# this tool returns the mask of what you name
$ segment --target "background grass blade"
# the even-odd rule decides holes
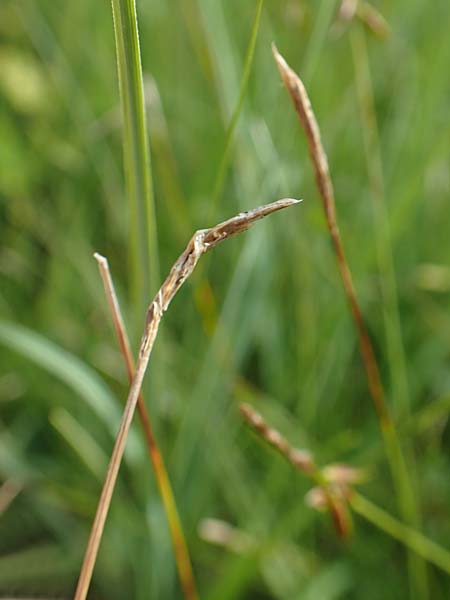
[[[351,505],[354,510],[374,525],[406,546],[423,559],[433,564],[441,569],[450,575],[450,552],[436,544],[418,531],[399,521],[364,497],[359,494],[355,494],[351,501]]]
[[[73,355],[44,337],[31,330],[14,323],[0,321],[0,341],[9,348],[17,352],[58,378],[75,391],[75,393],[85,400],[90,407],[105,424],[114,432],[120,414],[117,401],[97,374],[88,366]]]
[[[119,83],[123,123],[123,145],[126,194],[130,209],[130,247],[133,299],[137,318],[141,319],[147,298],[159,283],[159,272],[157,230],[153,196],[148,136],[146,118],[143,81],[136,6],[135,0],[112,0]]]
[[[397,285],[392,249],[389,217],[386,205],[383,166],[380,151],[377,118],[374,105],[373,89],[365,33],[360,24],[355,24],[350,35],[358,99],[372,206],[374,218],[374,229],[378,268],[380,276],[387,354],[389,361],[394,420],[397,415],[397,423],[410,418],[410,402],[408,378],[399,311]],[[408,476],[400,476],[397,481],[400,509],[406,522],[416,528],[421,528],[420,501],[418,497],[416,464],[412,446],[409,439],[401,441],[406,460]],[[417,555],[410,553],[409,558],[410,587],[419,598],[429,598],[426,565]]]

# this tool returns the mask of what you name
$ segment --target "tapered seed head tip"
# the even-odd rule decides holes
[[[277,65],[281,71],[284,71],[289,68],[286,61],[282,55],[280,53],[277,48],[276,44],[272,41],[272,52]]]
[[[247,403],[240,403],[239,406],[239,411],[243,414],[247,414],[250,412],[251,408],[249,404]]]
[[[303,199],[285,198],[281,200],[288,206],[301,203],[302,201],[303,203]]]
[[[97,252],[96,251],[93,255],[94,258],[97,262],[99,266],[103,267],[106,265],[108,265],[108,261],[106,257]]]
[[[261,208],[268,214],[275,211],[290,207],[290,206],[295,205],[301,202],[303,200],[291,198],[282,198]]]
[[[290,207],[290,206],[298,204],[303,201],[302,199],[288,198],[283,198],[273,203],[272,207],[273,206],[274,210],[279,209]]]

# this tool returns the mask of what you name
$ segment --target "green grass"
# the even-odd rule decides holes
[[[431,10],[423,0],[375,3],[390,24],[391,36],[383,42],[366,32],[367,63],[352,29],[337,35],[331,25],[337,2],[264,2],[250,72],[248,64],[260,2],[137,2],[153,177],[130,208],[130,173],[122,168],[122,135],[113,27],[109,4],[81,1],[57,10],[53,2],[2,1],[0,11],[0,481],[16,481],[22,489],[0,516],[0,596],[71,597],[101,485],[101,471],[112,445],[127,384],[92,253],[95,248],[109,257],[124,312],[136,342],[143,324],[142,298],[157,287],[156,247],[162,278],[195,229],[206,226],[221,162],[228,161],[217,209],[218,218],[288,195],[305,199],[295,214],[281,214],[217,251],[207,273],[212,294],[195,279],[180,292],[166,316],[146,381],[148,407],[168,465],[202,599],[263,599],[405,598],[408,582],[405,543],[427,560],[444,556],[430,541],[450,549],[450,506],[448,417],[450,313],[448,202],[450,198],[448,102],[449,2],[438,0]],[[306,80],[330,160],[343,239],[380,363],[389,401],[404,445],[415,453],[422,537],[397,527],[386,513],[372,511],[373,526],[356,517],[353,542],[342,545],[327,518],[309,509],[302,500],[309,486],[241,424],[237,402],[250,401],[295,445],[312,448],[320,464],[338,460],[369,467],[372,476],[360,492],[393,517],[400,515],[316,192],[306,148],[271,56],[272,40]],[[93,599],[181,598],[167,525],[137,424],[121,472],[93,581]],[[202,540],[197,532],[201,518],[222,518],[257,542],[259,548],[240,555]],[[377,133],[363,116],[358,91],[369,64]],[[449,597],[449,575],[432,565],[427,576],[431,599]],[[381,164],[384,206],[375,218],[371,204]],[[151,176],[147,160],[139,164],[142,180]],[[44,571],[34,568],[40,560],[49,566]],[[155,211],[148,210],[152,186]],[[145,123],[137,127],[143,143]],[[360,513],[372,507],[359,503]]]
[[[123,157],[126,187],[126,195],[129,206],[130,219],[129,228],[130,270],[132,277],[133,302],[138,314],[143,314],[151,292],[155,292],[159,284],[159,266],[157,232],[153,194],[153,189],[144,94],[144,85],[137,22],[136,5],[133,0],[114,0],[112,4],[118,71],[118,78],[122,110]]]

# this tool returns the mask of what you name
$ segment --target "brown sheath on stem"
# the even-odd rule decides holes
[[[168,276],[148,309],[144,331],[140,347],[138,361],[117,435],[90,535],[74,598],[74,600],[85,600],[89,587],[105,523],[130,427],[141,390],[143,380],[162,316],[176,293],[194,269],[200,257],[221,242],[250,228],[255,222],[272,213],[301,202],[295,199],[283,199],[242,213],[211,228],[197,231],[193,236],[185,249],[172,268]]]

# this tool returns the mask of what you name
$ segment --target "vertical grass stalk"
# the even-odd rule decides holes
[[[420,532],[410,527],[406,524],[396,519],[391,515],[360,494],[353,492],[349,502],[352,509],[366,520],[414,552],[416,556],[433,564],[448,574],[450,574],[450,552],[429,539]]]
[[[377,121],[374,102],[374,97],[366,39],[361,25],[355,22],[350,34],[350,39],[353,58],[355,77],[367,168],[373,211],[378,270],[381,284],[382,304],[384,320],[388,360],[391,378],[391,389],[394,411],[397,416],[407,420],[410,416],[410,401],[406,362],[403,344],[397,292],[397,288],[389,224],[389,217],[386,209],[384,180]],[[421,527],[421,521],[417,498],[416,469],[412,445],[406,440],[403,444],[410,477],[401,476],[397,479],[399,507],[405,521],[415,527]],[[420,599],[429,597],[425,562],[410,551],[409,556],[409,574],[411,587]]]
[[[135,0],[112,0],[112,9],[114,25],[119,84],[123,122],[123,146],[125,179],[130,218],[130,268],[132,280],[132,298],[136,316],[140,318],[144,312],[147,299],[159,280],[157,233],[154,205],[150,159],[150,153],[147,130],[137,16]]]
[[[384,179],[377,120],[374,103],[374,97],[367,46],[364,32],[359,24],[355,23],[350,34],[358,101],[359,106],[366,162],[375,223],[375,236],[378,267],[380,278],[387,346],[392,384],[392,396],[397,416],[408,418],[410,410],[410,404],[406,362],[403,344],[398,302],[396,279],[389,225],[389,218],[386,207]]]

